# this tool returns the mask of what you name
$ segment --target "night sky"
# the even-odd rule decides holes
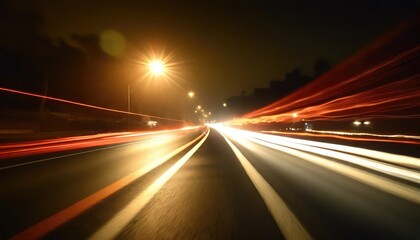
[[[126,40],[126,45],[115,57],[122,61],[131,62],[151,48],[173,54],[172,61],[178,63],[175,67],[180,76],[175,79],[182,88],[195,90],[197,97],[197,102],[213,109],[218,106],[229,96],[239,95],[244,91],[250,95],[255,87],[268,87],[269,80],[283,79],[284,75],[295,68],[301,68],[304,74],[312,75],[314,62],[323,58],[333,65],[339,63],[406,18],[414,14],[419,8],[418,1],[399,0],[391,1],[309,1],[190,1],[78,0],[59,1],[55,0],[16,0],[4,2],[8,7],[39,13],[42,17],[42,31],[52,39],[63,38],[71,42],[71,35],[102,34],[108,30],[117,31]]]

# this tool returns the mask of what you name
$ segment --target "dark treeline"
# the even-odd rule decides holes
[[[125,108],[124,101],[125,85],[115,79],[123,62],[116,58],[108,55],[99,47],[99,37],[95,35],[73,35],[69,40],[59,39],[52,39],[43,33],[43,17],[33,12],[21,12],[8,8],[0,8],[0,87],[4,87],[92,104],[121,109]],[[34,110],[40,107],[40,101],[12,94],[0,92],[0,109],[10,109]],[[64,110],[70,106],[63,104],[55,104],[47,101],[46,108],[52,108],[52,110]]]
[[[330,70],[330,64],[325,60],[322,59],[317,61],[314,65],[314,76],[303,75],[301,69],[297,68],[293,70],[285,75],[284,79],[280,80],[274,80],[270,81],[268,88],[255,88],[253,94],[250,95],[242,94],[239,96],[235,96],[229,97],[226,101],[228,108],[228,112],[235,116],[239,116],[246,113],[264,106],[269,104],[295,91],[306,84]]]

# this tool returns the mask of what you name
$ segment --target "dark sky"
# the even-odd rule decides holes
[[[16,0],[8,2],[17,8],[28,9],[40,13],[44,18],[43,28],[46,34],[53,38],[59,37],[70,39],[71,34],[100,34],[109,28],[118,31],[126,39],[127,45],[121,59],[135,59],[138,54],[152,46],[175,55],[173,61],[180,63],[176,66],[181,78],[177,80],[182,87],[195,90],[202,105],[210,106],[220,105],[228,96],[239,95],[243,90],[250,94],[255,87],[267,87],[270,80],[283,78],[284,74],[297,67],[301,68],[305,74],[311,75],[314,62],[321,58],[328,60],[332,65],[337,64],[419,9],[418,1],[401,0],[363,1],[317,1],[313,0],[267,1],[149,1],[128,0]]]

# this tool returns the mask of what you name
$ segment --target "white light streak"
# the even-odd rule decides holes
[[[361,169],[334,161],[331,158],[356,165],[407,180],[417,183],[420,183],[420,174],[416,171],[387,163],[383,163],[376,160],[362,157],[360,155],[368,155],[376,159],[391,158],[391,162],[400,162],[392,157],[401,157],[401,155],[392,154],[365,149],[351,147],[340,145],[304,140],[288,138],[235,129],[222,126],[216,126],[218,130],[225,134],[239,143],[244,144],[248,149],[250,146],[243,143],[242,138],[252,142],[293,155],[301,159],[318,165],[371,186],[413,202],[420,203],[420,190],[416,188]],[[410,166],[418,166],[420,159],[406,156]],[[341,152],[347,150],[350,154]],[[354,151],[355,149],[359,149],[361,152]]]

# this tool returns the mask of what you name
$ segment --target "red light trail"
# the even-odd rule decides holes
[[[71,137],[36,141],[0,145],[0,160],[10,158],[28,156],[36,154],[50,153],[77,149],[119,144],[142,140],[145,136],[167,133],[186,131],[195,131],[200,127],[188,127],[190,128],[185,128],[169,130],[142,132],[113,133]]]
[[[420,114],[418,110],[420,107],[420,75],[419,71],[420,61],[418,57],[420,54],[420,47],[416,47],[376,66],[354,77],[344,80],[340,79],[334,81],[328,88],[321,84],[317,85],[318,80],[295,93],[268,106],[245,115],[244,118],[235,120],[231,123],[238,124],[256,123],[267,122],[294,122],[302,120],[339,120],[352,119],[360,117],[365,118],[392,118],[396,119],[409,118],[420,118]]]
[[[277,101],[260,109],[258,109],[230,122],[233,125],[284,122],[288,123],[302,121],[328,120],[333,121],[363,119],[415,119],[420,118],[420,46],[418,42],[418,30],[420,26],[420,15],[409,19],[333,69],[300,89]]]

